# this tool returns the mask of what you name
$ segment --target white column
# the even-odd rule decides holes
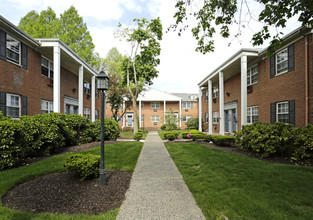
[[[125,120],[126,122],[125,116],[126,118],[126,112],[122,118],[123,122],[123,127],[122,128],[126,127],[125,126]],[[125,110],[125,101],[123,101],[123,113]]]
[[[61,67],[60,58],[60,49],[59,45],[53,47],[53,69],[54,73],[53,88],[53,105],[54,112],[60,113],[60,101],[61,97],[60,92],[60,65]]]
[[[78,105],[79,103],[78,110],[78,114],[82,116],[83,116],[83,108],[84,110],[83,105],[83,66],[80,66],[79,68],[79,72],[78,89]],[[102,95],[101,93],[100,95]]]
[[[181,128],[182,124],[181,116],[182,112],[182,107],[181,98],[179,101],[179,125]]]
[[[141,114],[142,116],[141,111],[141,100],[139,100],[139,127],[142,127],[142,117]]]
[[[241,126],[246,125],[247,123],[247,56],[243,55],[241,58]]]
[[[224,135],[225,131],[225,124],[224,107],[224,81],[223,72],[219,72],[219,103],[220,107],[219,105],[220,124],[220,134],[223,135]]]
[[[95,81],[95,76],[93,75],[91,79],[91,113],[92,111],[91,116],[91,120],[94,121],[95,121],[95,92],[96,88]]]
[[[209,131],[208,132],[209,134],[213,134],[213,121],[212,104],[212,80],[209,79],[208,82],[208,109],[209,125],[208,123],[209,127]]]
[[[229,125],[228,123],[229,129],[229,133],[233,133],[233,126],[232,128],[233,120],[233,116],[232,112],[233,114],[232,110],[228,110],[229,122],[228,120]]]
[[[198,100],[199,104],[198,102],[199,112],[199,131],[203,132],[202,131],[202,91],[200,86],[199,89],[199,102]]]
[[[165,124],[166,110],[166,100],[164,100],[164,124]]]

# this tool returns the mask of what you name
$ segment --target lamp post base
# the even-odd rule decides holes
[[[100,185],[106,185],[106,177],[105,179],[106,175],[106,170],[105,169],[101,169],[99,170],[100,178]]]

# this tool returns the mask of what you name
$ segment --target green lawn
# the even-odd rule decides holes
[[[207,219],[225,219],[221,216],[225,215],[230,219],[313,219],[313,167],[303,167],[291,165],[275,164],[251,158],[233,153],[225,152],[194,143],[175,143],[173,144],[166,144],[167,149],[175,162],[185,181]]]
[[[25,166],[13,169],[5,170],[0,172],[0,197],[2,197],[10,188],[19,183],[31,179],[33,179],[41,175],[54,172],[63,171],[63,159],[70,154],[62,154]],[[143,143],[137,142],[126,142],[124,143],[119,143],[107,145],[105,147],[105,153],[106,169],[113,170],[111,169],[128,170],[133,171],[143,145]],[[115,219],[119,209],[114,210],[110,212],[99,215],[89,216],[91,215],[81,215],[49,214],[38,214],[16,211],[2,206],[0,202],[0,219],[14,219],[18,220],[29,219],[91,219]],[[79,153],[90,153],[100,155],[100,147],[97,147],[90,150],[81,152]]]
[[[121,138],[122,137],[133,138],[134,136],[133,131],[124,131],[120,133]],[[143,134],[142,140],[143,138],[143,141],[146,137],[148,133],[148,131],[144,131]]]

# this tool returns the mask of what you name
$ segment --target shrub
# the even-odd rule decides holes
[[[177,139],[179,135],[179,132],[177,131],[171,131],[169,132],[165,132],[163,133],[164,139],[169,139],[168,135],[173,136],[174,136],[174,139]]]
[[[175,140],[177,138],[175,133],[167,133],[166,138],[171,141]]]
[[[211,137],[214,144],[218,145],[219,146],[233,146],[235,142],[235,137],[233,136],[227,136],[219,135],[215,135]]]
[[[280,122],[277,122],[273,124],[262,123],[258,122],[254,122],[253,124],[243,126],[241,131],[235,133],[236,141],[237,145],[239,148],[252,151],[262,157],[268,157],[273,155],[282,156],[287,156],[291,154],[292,148],[293,139],[291,133],[292,129],[292,125],[285,124]]]
[[[182,136],[184,139],[188,138],[188,134],[192,134],[190,135],[195,134],[202,134],[202,132],[197,130],[190,130],[186,132],[182,132]]]
[[[198,139],[202,139],[203,138],[203,134],[198,133],[200,134],[193,134],[195,133],[191,134],[191,139],[195,140],[194,141]]]
[[[73,154],[75,155],[71,155],[66,158],[63,165],[68,173],[74,174],[74,175],[79,177],[81,181],[93,178],[98,177],[99,173],[100,161],[100,157],[99,155],[87,154]]]
[[[142,138],[143,134],[142,132],[138,132],[133,138],[134,140],[138,141]]]
[[[107,118],[105,118],[104,123],[104,140],[113,140],[115,141],[118,137],[120,133],[120,128],[118,124],[115,120]],[[92,129],[95,136],[95,141],[100,141],[101,137],[100,135],[101,131],[101,122],[102,121],[98,120],[94,122],[94,126],[91,126],[90,130],[91,129]]]
[[[166,124],[162,124],[164,125],[161,125],[160,129],[162,130],[166,130],[166,126],[167,128]]]
[[[313,125],[310,124],[303,128],[297,128],[292,131],[293,139],[294,137],[293,143],[294,143],[292,152],[291,159],[295,160],[302,161],[310,159],[313,159]]]
[[[138,132],[142,132],[143,134],[143,130],[142,129],[138,129]]]
[[[194,118],[190,118],[188,119],[186,124],[187,124],[188,129],[193,129],[191,128],[198,130],[199,126],[199,118],[197,117],[192,117]]]
[[[203,135],[203,140],[204,142],[208,142],[213,141],[213,136],[211,135]]]

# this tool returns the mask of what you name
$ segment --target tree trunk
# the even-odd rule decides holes
[[[138,123],[139,125],[138,121],[138,117],[137,104],[137,100],[135,99],[132,100],[133,104],[134,118],[134,122],[133,126],[134,128],[133,133],[136,134],[137,134],[138,130]]]

